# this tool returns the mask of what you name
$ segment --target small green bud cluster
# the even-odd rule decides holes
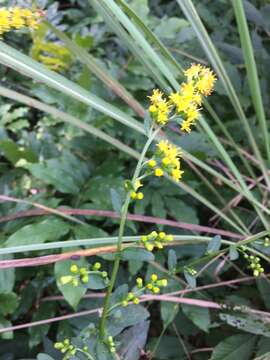
[[[254,276],[257,277],[264,272],[264,268],[262,267],[260,263],[261,259],[258,257],[252,256],[254,255],[249,255],[245,253],[244,256],[244,257],[249,263],[249,268],[252,269],[253,273]]]
[[[174,240],[172,235],[168,235],[164,232],[160,232],[152,231],[150,234],[141,236],[141,240],[140,241],[143,245],[148,251],[152,251],[154,248],[161,249],[164,247],[164,243],[166,243]]]
[[[197,275],[197,271],[193,268],[185,266],[184,270],[190,274],[192,276],[196,276]]]
[[[166,287],[168,283],[167,279],[158,279],[158,277],[156,274],[152,274],[149,282],[145,283],[141,277],[136,278],[136,287],[134,292],[129,292],[127,296],[122,302],[122,306],[126,307],[127,305],[128,307],[129,302],[134,302],[132,303],[138,305],[140,301],[138,296],[142,295],[148,291],[152,292],[153,294],[157,294],[160,292],[160,288],[162,287]]]
[[[69,339],[66,339],[62,342],[57,342],[54,344],[54,348],[60,351],[61,351],[61,353],[65,354],[65,355],[63,359],[66,360],[67,360],[76,355],[77,350],[74,345],[72,345]]]
[[[129,292],[127,296],[122,302],[122,306],[126,307],[127,305],[128,307],[129,302],[133,302],[135,305],[139,304],[139,299],[136,295],[135,293],[131,292]]]
[[[81,284],[88,284],[89,278],[90,273],[95,273],[99,275],[106,280],[108,280],[108,273],[105,271],[100,271],[101,267],[101,263],[97,262],[96,263],[86,268],[87,267],[79,267],[75,264],[71,265],[70,269],[71,275],[62,276],[60,279],[60,284],[65,285],[71,283],[74,287],[78,286],[81,282]]]
[[[160,288],[162,287],[166,287],[168,284],[168,280],[166,279],[158,279],[158,277],[156,274],[152,274],[150,279],[152,279],[146,284],[145,288],[154,294],[156,294],[160,293]]]
[[[270,245],[270,241],[269,237],[265,237],[264,239],[264,243],[263,243],[265,247],[268,247]]]
[[[110,353],[114,354],[116,351],[116,349],[114,341],[112,336],[109,336],[107,339],[107,344],[109,348]]]

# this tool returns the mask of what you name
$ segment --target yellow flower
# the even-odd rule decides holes
[[[160,177],[164,175],[164,171],[160,168],[155,169],[155,173],[154,171],[155,176]]]
[[[142,200],[144,198],[144,194],[141,192],[140,191],[137,195],[137,199],[140,200]]]
[[[154,159],[150,159],[148,162],[148,166],[151,168],[155,167],[156,165],[156,161]]]
[[[187,120],[185,120],[182,122],[181,129],[183,131],[189,133],[191,132],[191,127],[192,123]]]
[[[202,69],[203,68],[201,64],[192,64],[191,67],[184,71],[184,75],[189,79],[187,80],[191,80],[193,77],[197,77]]]
[[[149,108],[149,112],[154,115],[152,115],[154,119],[157,123],[161,125],[165,125],[168,121],[168,116],[170,111],[169,104],[165,98],[163,98],[163,94],[160,90],[156,89],[154,89],[152,95],[147,97],[150,99],[151,104]]]
[[[176,181],[178,181],[182,178],[182,174],[185,172],[179,169],[173,169],[171,173],[172,178]]]
[[[213,90],[214,84],[216,80],[216,77],[211,70],[207,68],[203,68],[200,73],[200,78],[196,84],[196,87],[199,92],[203,95],[205,96],[209,96]]]
[[[29,9],[17,7],[12,7],[7,9],[5,8],[0,8],[0,38],[3,33],[10,31],[14,29],[20,29],[26,27],[33,28],[31,29],[36,28],[36,27],[41,16],[42,15],[38,12],[33,11]]]

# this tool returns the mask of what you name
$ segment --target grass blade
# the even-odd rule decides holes
[[[143,134],[144,132],[143,125],[133,118],[115,107],[96,96],[90,93],[78,85],[58,74],[49,70],[43,65],[0,41],[0,63],[26,75],[35,80],[40,81],[53,88],[77,100],[86,104],[103,113]]]
[[[255,110],[258,119],[260,124],[262,135],[263,135],[266,152],[269,162],[270,160],[270,142],[262,99],[261,92],[255,59],[249,31],[242,0],[233,0],[231,5],[233,5],[238,27],[241,42],[241,46],[243,51],[246,68],[249,87]]]
[[[144,109],[124,87],[120,83],[110,76],[106,69],[101,67],[93,56],[77,44],[61,31],[47,21],[46,22],[48,28],[61,40],[65,43],[65,45],[75,57],[77,57],[82,63],[86,65],[90,72],[96,76],[110,89],[130,106],[140,117],[144,118]]]

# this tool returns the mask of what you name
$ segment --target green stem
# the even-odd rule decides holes
[[[100,325],[100,336],[101,340],[104,340],[105,334],[105,330],[106,318],[108,313],[109,305],[110,298],[115,284],[118,272],[121,259],[121,254],[123,237],[124,233],[128,210],[130,202],[130,191],[126,194],[126,198],[122,208],[118,238],[117,246],[110,284],[108,288],[104,302],[103,310]],[[160,128],[157,128],[154,132],[150,134],[148,139],[144,146],[139,158],[132,180],[133,185],[139,176],[146,153],[151,144],[158,132],[159,132]]]

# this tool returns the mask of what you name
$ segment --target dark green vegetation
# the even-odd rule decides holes
[[[32,266],[14,268],[15,263],[1,261],[44,256],[115,244],[120,221],[110,214],[96,211],[116,211],[118,194],[123,195],[124,180],[131,178],[136,162],[136,158],[144,143],[144,111],[148,106],[147,97],[156,86],[169,93],[175,84],[182,81],[181,68],[187,68],[193,62],[200,62],[214,69],[218,77],[214,93],[200,123],[188,136],[181,134],[175,125],[166,130],[168,137],[186,152],[183,181],[177,186],[165,179],[149,178],[144,189],[144,199],[134,204],[133,213],[160,219],[138,218],[127,223],[126,236],[136,236],[156,230],[180,236],[178,245],[152,254],[143,250],[131,250],[124,255],[112,304],[118,302],[134,284],[137,276],[149,278],[151,273],[170,279],[164,293],[189,289],[184,295],[193,305],[164,301],[153,301],[117,310],[109,320],[109,330],[123,359],[130,360],[153,358],[157,359],[228,360],[269,359],[270,316],[270,294],[267,234],[269,227],[269,181],[266,173],[269,168],[268,142],[270,87],[270,5],[268,1],[244,1],[259,77],[263,106],[262,108],[249,47],[237,0],[234,9],[230,1],[193,0],[194,5],[222,59],[221,63],[190,7],[190,1],[131,0],[127,2],[140,18],[135,18],[128,8],[122,8],[133,22],[133,29],[129,22],[120,26],[118,17],[104,1],[86,0],[57,2],[43,0],[36,3],[47,11],[46,18],[55,28],[45,35],[51,25],[47,23],[31,37],[27,31],[5,34],[0,45],[1,79],[0,96],[0,178],[1,266],[8,265],[7,269],[0,269],[0,328],[27,324],[24,329],[0,333],[0,360],[22,359],[57,360],[63,356],[53,348],[53,343],[67,338],[86,337],[98,322],[98,313],[72,318],[62,318],[50,323],[45,320],[78,312],[99,309],[104,299],[91,297],[80,300],[86,288],[56,285],[58,278],[69,273],[70,264],[102,263],[102,269],[111,274],[112,254],[78,259],[42,265],[38,258]],[[255,241],[248,241],[251,251],[259,251],[264,276],[254,277],[242,250],[223,241],[235,242],[255,234]],[[57,58],[52,62],[71,83],[52,75],[10,49],[4,44],[42,61],[40,54]],[[65,45],[68,51],[45,48],[44,41]],[[165,218],[181,223],[171,226],[162,224]],[[99,349],[98,360],[112,359]],[[238,14],[243,52],[234,11]],[[90,289],[102,288],[98,281],[89,284]],[[29,323],[44,320],[46,325],[34,326]],[[80,248],[79,239],[90,239]],[[59,30],[65,32],[73,42],[69,42]],[[160,45],[157,38],[168,48],[169,54]],[[2,0],[0,6],[15,5]],[[90,336],[89,347],[97,346]],[[201,243],[196,238],[199,234],[205,238]],[[194,277],[190,268],[199,272]],[[84,355],[76,355],[77,359],[85,359]],[[19,66],[11,62],[18,58]],[[123,2],[109,0],[115,5]],[[197,300],[206,300],[205,306]],[[82,339],[74,342],[81,346]]]

